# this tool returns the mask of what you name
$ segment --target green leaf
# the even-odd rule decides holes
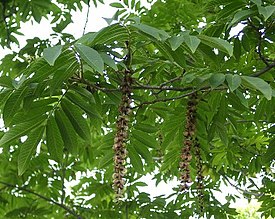
[[[53,159],[59,162],[61,162],[63,157],[63,152],[64,144],[59,129],[55,120],[52,116],[48,119],[46,129],[46,137],[47,147],[50,154]]]
[[[159,145],[156,139],[150,135],[147,134],[147,133],[137,130],[133,130],[132,133],[133,137],[137,140],[149,147],[152,148],[158,148],[159,146]]]
[[[261,6],[262,4],[262,0],[251,0],[251,2],[252,2],[258,6]]]
[[[101,119],[103,119],[102,118],[98,112],[96,108],[96,105],[91,103],[87,103],[79,94],[75,93],[73,93],[69,91],[70,92],[67,92],[65,96],[73,103],[78,106],[86,112],[89,116],[94,117]]]
[[[261,7],[263,6],[258,6],[259,13],[264,16],[264,19],[265,21],[275,13],[275,6],[269,5],[271,6]]]
[[[209,80],[210,86],[213,88],[215,88],[222,84],[223,84],[223,83],[225,79],[225,75],[221,73],[215,73],[217,74],[212,74],[212,75]]]
[[[185,57],[186,55],[184,50],[180,47],[175,51],[173,51],[170,47],[167,42],[155,41],[154,43],[157,48],[164,57],[168,59],[172,62],[175,62],[179,67],[184,68],[186,67],[186,62]]]
[[[1,76],[0,79],[0,86],[10,88],[14,88],[12,79],[10,78],[12,77],[6,76]]]
[[[28,91],[28,87],[26,86],[24,87],[14,91],[9,97],[6,102],[3,109],[3,118],[6,126],[8,126],[12,120],[13,117],[16,112],[21,108],[21,104],[23,99],[26,95]]]
[[[184,39],[182,35],[180,36],[173,36],[168,40],[173,51],[175,51],[184,41]]]
[[[90,142],[91,138],[91,135],[89,127],[86,121],[87,119],[84,118],[82,114],[82,110],[75,105],[71,103],[71,102],[64,98],[61,103],[62,108],[65,113],[69,119],[73,126],[75,130],[81,138]]]
[[[142,143],[138,141],[135,141],[131,140],[131,146],[132,144],[134,148],[140,156],[144,159],[147,164],[151,164],[153,161],[152,155],[148,149],[148,147]]]
[[[76,73],[76,72],[79,67],[78,68],[78,63],[76,59],[70,63],[70,61],[67,65],[65,64],[64,63],[64,67],[60,68],[56,71],[54,73],[53,79],[52,79],[50,83],[51,83],[50,89],[53,94],[56,89],[60,89],[60,88],[64,82],[68,80],[72,75]]]
[[[139,173],[143,173],[143,164],[141,159],[134,147],[130,146],[128,148],[129,153],[129,157],[131,161],[131,163],[133,166],[134,170],[138,172]]]
[[[241,56],[242,48],[240,40],[239,41],[238,37],[236,37],[233,42],[234,42],[234,51],[233,49],[234,56],[237,61],[239,61],[239,60]]]
[[[88,101],[91,103],[95,103],[95,100],[93,94],[85,88],[80,86],[74,85],[70,87],[70,89],[81,95],[83,97]]]
[[[18,139],[22,136],[34,129],[39,127],[39,126],[43,124],[46,119],[47,116],[45,115],[34,119],[27,122],[22,123],[18,124],[15,126],[11,127],[9,131],[4,134],[0,141],[0,146],[2,146],[12,142],[14,140]]]
[[[21,176],[26,170],[27,169],[32,156],[34,154],[37,147],[39,143],[42,139],[41,139],[43,135],[45,126],[43,126],[34,130],[29,134],[27,139],[22,145],[20,148],[20,151],[18,157],[18,175]]]
[[[184,36],[185,42],[188,47],[189,47],[193,54],[194,52],[195,54],[195,52],[199,45],[201,41],[197,36],[185,35]]]
[[[145,24],[132,24],[132,26],[138,29],[144,33],[149,35],[156,39],[161,41],[162,39],[163,41],[169,38],[169,36],[165,31],[157,29],[157,28],[152,27]]]
[[[47,48],[46,47],[43,51],[43,56],[45,60],[49,63],[49,65],[53,66],[57,58],[60,56],[63,46],[59,45],[56,46]]]
[[[75,47],[77,51],[80,55],[80,56],[86,63],[97,71],[101,73],[103,73],[104,69],[104,64],[103,60],[100,55],[97,51],[87,46],[80,44],[75,44]]]
[[[110,6],[117,8],[124,8],[124,7],[121,3],[117,2],[113,2],[115,3],[111,3]]]
[[[188,46],[192,53],[196,53],[195,52],[201,41],[195,36],[193,36],[189,35],[189,32],[184,32],[182,35],[178,36],[174,36],[169,39],[169,42],[173,51],[174,51],[180,47],[180,46],[184,41],[187,46]]]
[[[159,129],[155,126],[153,126],[149,124],[141,123],[139,123],[135,125],[135,129],[140,130],[144,132],[150,133],[154,133],[158,131]]]
[[[243,10],[239,11],[236,13],[235,14],[232,20],[229,25],[230,26],[234,25],[234,24],[239,22],[245,19],[251,15],[255,13],[256,12],[250,9],[246,9],[248,10]]]
[[[105,53],[100,53],[101,57],[103,60],[105,64],[106,64],[116,71],[118,71],[118,68],[115,62],[110,56]]]
[[[222,161],[226,154],[226,152],[220,152],[222,153],[218,153],[214,158],[212,162],[212,166],[213,165],[221,166],[223,162]]]
[[[228,42],[222,39],[214,37],[210,37],[205,35],[198,35],[197,37],[200,39],[203,44],[210,46],[210,47],[219,49],[219,50],[228,54],[231,56],[233,55],[233,46]]]
[[[95,37],[91,37],[91,39],[87,41],[88,45],[92,45],[103,44],[113,43],[115,41],[124,42],[129,39],[129,34],[126,28],[123,26],[117,23],[112,25],[111,25],[104,28],[99,31]]]
[[[99,163],[98,168],[102,169],[100,168],[105,168],[107,166],[112,163],[113,159],[114,153],[113,151],[108,151],[108,152],[104,154],[103,158],[100,158],[100,159]]]
[[[231,92],[232,92],[238,88],[241,84],[241,77],[238,75],[227,74],[226,76],[226,80],[228,84],[228,86]]]
[[[267,98],[265,99],[271,100],[272,96],[272,89],[270,85],[262,79],[260,78],[245,76],[241,76],[242,79],[249,84],[249,85],[257,90],[258,90],[263,93],[263,95]]]
[[[59,129],[64,143],[65,148],[69,150],[68,151],[74,154],[77,153],[78,147],[78,142],[77,140],[78,138],[74,129],[68,118],[66,116],[64,112],[60,109],[55,111],[55,119],[57,123]]]

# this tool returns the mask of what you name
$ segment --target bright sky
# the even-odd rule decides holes
[[[109,6],[109,2],[115,2],[111,0],[105,0],[106,4],[100,4],[99,2],[98,8],[94,8],[92,4],[89,15],[89,20],[86,28],[86,32],[97,31],[108,25],[102,17],[110,18],[116,13],[116,9]],[[42,19],[41,23],[39,24],[35,22],[29,22],[22,25],[22,31],[26,36],[18,36],[21,48],[26,44],[26,39],[37,37],[41,39],[45,39],[49,38],[51,33],[52,33],[51,26],[48,20]],[[171,194],[173,191],[172,189],[178,185],[178,180],[173,180],[167,184],[162,182],[156,187],[151,175],[148,174],[140,180],[145,182],[150,186],[146,187],[142,187],[139,189],[143,192],[149,193],[153,197],[155,196]],[[87,7],[84,7],[82,12],[74,12],[72,18],[73,22],[63,31],[72,34],[77,38],[82,37],[83,30],[85,23],[87,11]],[[225,203],[226,201],[225,197],[228,192],[236,194],[240,194],[232,186],[228,186],[222,185],[221,192],[215,192],[217,199]],[[234,204],[231,206],[237,206],[239,207],[247,205],[247,200],[241,198]],[[8,53],[11,51],[0,49],[0,59],[4,57]],[[19,48],[12,48],[16,50],[19,50]],[[2,123],[0,120],[0,125],[2,128]],[[147,1],[143,1],[144,4]]]

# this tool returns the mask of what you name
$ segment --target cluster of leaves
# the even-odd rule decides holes
[[[193,185],[186,194],[180,193],[178,187],[167,197],[162,195],[152,198],[146,193],[140,191],[140,187],[146,186],[141,177],[148,173],[152,174],[158,183],[179,177],[180,150],[182,146],[187,102],[186,98],[196,92],[200,97],[197,107],[197,137],[201,147],[205,193],[204,202],[204,217],[233,218],[237,212],[228,205],[237,198],[231,194],[227,197],[228,203],[222,204],[214,196],[213,191],[219,191],[221,182],[235,186],[248,198],[254,197],[262,202],[260,210],[263,217],[275,216],[274,199],[274,166],[275,144],[274,131],[275,115],[274,54],[275,8],[271,1],[251,0],[201,0],[197,1],[183,0],[158,1],[148,9],[140,6],[140,1],[124,1],[111,3],[120,10],[109,22],[109,26],[95,33],[88,33],[76,41],[49,47],[50,41],[42,42],[37,38],[16,54],[3,57],[0,69],[0,110],[5,126],[1,131],[0,149],[0,213],[5,218],[60,218],[66,217],[71,218],[185,218],[198,215],[197,191]],[[129,125],[128,151],[125,199],[120,205],[115,205],[112,187],[113,161],[113,150],[116,122],[121,96],[120,86],[124,73],[129,67],[132,72],[132,113]],[[45,10],[35,8],[27,9],[14,0],[16,11],[5,9],[17,25],[15,30],[11,29],[14,25],[7,23],[5,18],[0,24],[11,37],[19,28],[18,18],[25,9],[25,22],[33,17],[38,22],[52,11],[57,25],[63,15],[76,7],[71,1],[56,1],[66,8],[62,10],[50,1],[45,1]],[[193,181],[196,177],[196,165],[191,161],[190,168]],[[2,1],[2,6],[12,7],[12,1]],[[32,61],[23,59],[26,54],[37,57]],[[253,180],[261,174],[261,185],[257,185]],[[232,30],[241,24],[241,29],[233,36]],[[55,31],[63,37],[67,36],[58,27]],[[32,0],[25,4],[35,5],[41,2]],[[77,8],[83,2],[89,5],[89,1],[77,1]],[[8,41],[1,40],[1,45],[7,45]],[[43,46],[33,47],[35,43]],[[71,181],[70,188],[65,186]]]

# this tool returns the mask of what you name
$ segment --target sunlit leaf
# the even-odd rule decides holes
[[[226,76],[226,80],[228,84],[230,91],[232,92],[238,88],[241,84],[241,77],[238,75],[227,74]]]
[[[81,58],[89,65],[97,71],[101,73],[103,73],[104,68],[104,64],[103,60],[98,52],[92,48],[89,47],[81,44],[75,44],[75,47],[78,52],[79,53]]]
[[[269,84],[262,79],[260,78],[245,76],[241,76],[243,80],[249,84],[249,85],[255,89],[260,91],[268,100],[271,100],[272,94],[272,89]]]
[[[60,45],[56,45],[58,46],[51,47],[44,49],[43,54],[44,59],[49,63],[49,65],[53,66],[56,60],[59,56],[60,55],[62,50],[62,46]]]

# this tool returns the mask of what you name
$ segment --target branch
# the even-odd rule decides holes
[[[263,69],[249,76],[253,77],[257,77],[265,73],[274,67],[275,67],[275,60],[274,62],[270,64]]]
[[[163,86],[153,86],[149,85],[137,84],[140,86],[132,86],[132,89],[141,89],[156,90],[164,90],[179,91],[185,91],[192,90],[195,88],[191,87],[187,87],[183,88],[184,87],[179,87]]]
[[[176,81],[181,79],[183,76],[183,74],[186,72],[185,69],[181,75],[174,78],[166,82],[162,82],[164,83],[160,84],[160,87],[162,87],[168,84],[168,83],[172,83]]]
[[[14,188],[20,191],[20,190],[34,195],[46,201],[54,204],[60,207],[61,208],[62,208],[70,214],[74,216],[78,219],[82,219],[82,217],[80,216],[75,212],[63,204],[61,204],[49,198],[35,192],[31,190],[27,189],[26,188],[15,185],[8,183],[0,181],[0,184],[4,185],[11,188]]]
[[[245,194],[257,196],[255,197],[260,197],[265,194],[261,193],[251,192],[243,189],[236,185],[232,183],[228,177],[224,175],[222,175],[227,182],[232,186],[241,192]]]
[[[134,107],[133,108],[133,109],[136,108],[144,106],[142,105],[146,105],[153,104],[159,102],[165,102],[179,99],[189,96],[197,92],[197,90],[190,92],[176,97],[166,98],[154,99],[156,100],[151,101],[143,102],[140,104]]]
[[[85,32],[87,25],[89,17],[90,7],[90,0],[88,0],[87,4],[88,8],[86,16],[85,24],[83,30],[82,37],[85,33]]]

